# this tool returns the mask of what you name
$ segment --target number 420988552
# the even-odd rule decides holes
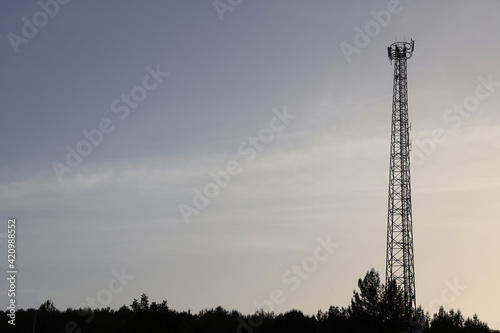
[[[15,247],[16,241],[16,219],[10,219],[9,218],[7,227],[8,229],[8,260],[10,270],[15,268],[15,263],[16,245]]]

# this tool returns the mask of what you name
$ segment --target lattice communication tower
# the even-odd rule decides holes
[[[414,41],[409,42],[396,42],[388,47],[388,57],[394,64],[393,96],[390,159],[387,236],[386,267],[386,285],[393,280],[404,290],[405,301],[409,306],[410,313],[416,309],[415,280],[414,263],[411,195],[410,172],[410,154],[411,144],[409,136],[410,127],[408,119],[407,60],[412,56],[414,49]]]

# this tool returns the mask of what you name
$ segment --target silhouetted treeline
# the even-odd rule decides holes
[[[169,308],[167,301],[150,303],[147,295],[143,294],[139,300],[135,299],[129,306],[123,305],[118,311],[109,308],[94,309],[86,308],[77,310],[69,308],[64,311],[58,310],[50,300],[45,302],[37,309],[20,310],[16,312],[15,327],[8,323],[8,312],[1,311],[4,318],[0,325],[0,332],[32,332],[36,316],[36,333],[55,332],[75,333],[88,332],[164,332],[245,333],[258,332],[267,333],[292,332],[309,333],[338,332],[392,332],[397,333],[414,331],[433,333],[437,332],[446,333],[450,332],[475,333],[492,332],[484,322],[480,321],[476,314],[471,318],[464,319],[459,309],[446,311],[442,307],[432,317],[420,307],[410,316],[409,307],[405,303],[403,292],[394,283],[390,283],[387,287],[380,283],[379,274],[373,269],[357,282],[359,290],[354,291],[350,306],[340,308],[332,305],[326,312],[320,311],[315,315],[309,316],[296,309],[282,314],[268,313],[261,310],[251,315],[244,315],[235,310],[229,311],[219,307],[201,311],[196,314],[189,312],[179,312]]]

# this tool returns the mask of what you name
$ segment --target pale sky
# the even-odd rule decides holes
[[[393,69],[387,57],[387,47],[396,40],[415,39],[415,55],[408,61],[409,111],[413,143],[412,192],[417,303],[433,313],[439,305],[460,310],[466,316],[477,314],[493,328],[500,329],[498,252],[500,183],[500,135],[499,0],[392,1],[277,1],[221,0],[217,11],[212,1],[61,1],[44,9],[37,1],[0,3],[2,116],[0,148],[1,252],[7,254],[7,218],[17,217],[18,304],[23,308],[36,307],[49,298],[60,309],[88,304],[88,298],[97,298],[97,305],[118,308],[145,293],[154,301],[167,300],[171,309],[196,311],[217,306],[252,314],[277,289],[284,295],[272,308],[279,313],[295,308],[311,315],[332,305],[347,306],[358,281],[373,266],[385,280],[385,264],[389,154]],[[121,288],[110,283],[125,271],[129,278]],[[0,282],[1,303],[7,304],[7,281]],[[212,197],[204,200],[194,193],[205,191]],[[320,247],[329,238],[336,248]],[[5,258],[0,267],[7,271]]]

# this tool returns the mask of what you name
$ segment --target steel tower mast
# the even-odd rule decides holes
[[[409,312],[412,313],[416,308],[414,263],[411,196],[410,171],[410,148],[408,112],[407,67],[407,60],[412,56],[414,49],[414,40],[410,42],[397,42],[388,47],[388,55],[390,60],[394,62],[394,74],[392,116],[390,157],[388,207],[387,241],[386,264],[386,285],[393,280],[404,290],[405,301],[409,306]]]

